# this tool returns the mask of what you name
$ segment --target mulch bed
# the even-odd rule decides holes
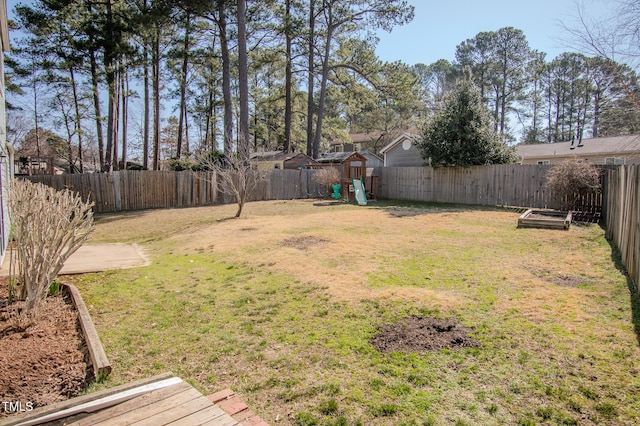
[[[87,387],[92,370],[88,352],[73,303],[68,296],[51,296],[41,303],[34,313],[22,313],[23,301],[8,305],[8,284],[6,278],[0,278],[0,402],[21,403],[13,406],[22,408],[43,406],[77,396]],[[8,404],[1,404],[0,409],[0,418],[12,414]]]
[[[449,319],[441,319],[429,317],[419,317],[413,316],[402,320],[395,324],[390,324],[380,327],[380,332],[370,340],[371,344],[383,353],[401,352],[412,353],[423,353],[447,348],[452,349],[467,347],[476,347],[480,346],[478,341],[469,336],[472,330]]]

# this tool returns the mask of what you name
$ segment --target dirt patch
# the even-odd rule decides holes
[[[21,307],[21,301],[8,306],[8,286],[5,278],[0,283],[0,401],[7,402],[20,403],[23,409],[29,405],[35,408],[77,396],[87,387],[90,368],[88,353],[80,327],[77,314],[70,298],[60,295],[48,298],[37,308],[37,315],[18,314]],[[10,412],[0,406],[0,417],[9,416]]]
[[[536,276],[541,279],[547,282],[563,287],[575,288],[583,284],[587,284],[591,281],[589,279],[578,275],[569,275],[561,273],[546,270],[542,270],[531,268],[531,272]]]
[[[580,277],[574,276],[570,276],[558,275],[560,276],[548,277],[547,276],[546,280],[554,284],[564,287],[577,287],[582,284],[588,283],[588,280]]]
[[[530,219],[547,220],[552,221],[563,221],[565,218],[565,216],[551,215],[549,215],[541,213],[532,213],[527,216],[528,219]]]
[[[282,246],[288,247],[292,247],[302,251],[307,251],[310,247],[327,242],[328,240],[321,238],[310,236],[305,237],[289,238],[282,241]]]
[[[382,353],[401,352],[410,352],[423,353],[447,348],[452,349],[467,347],[478,347],[480,342],[468,336],[472,330],[449,319],[440,319],[428,317],[410,317],[395,324],[390,324],[380,327],[380,333],[370,340],[371,344]]]

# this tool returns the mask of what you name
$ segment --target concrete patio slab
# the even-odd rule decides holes
[[[112,243],[114,244],[83,245],[67,259],[59,275],[66,275],[106,271],[104,270],[124,269],[149,265],[150,262],[143,248],[135,244]],[[7,276],[9,272],[10,255],[8,252],[0,269],[0,276]]]

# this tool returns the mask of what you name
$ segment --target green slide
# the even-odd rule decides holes
[[[368,204],[364,187],[362,180],[363,179],[352,179],[354,191],[355,198],[357,202],[358,205],[366,205]]]

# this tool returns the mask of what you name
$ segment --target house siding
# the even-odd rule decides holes
[[[527,157],[522,160],[523,165],[533,165],[538,164],[539,161],[548,161],[549,165],[559,164],[567,160],[575,159],[584,160],[597,165],[605,165],[607,158],[625,159],[625,165],[629,165],[640,164],[640,153],[629,154],[627,153],[616,153],[593,155],[580,155],[577,153],[574,155],[563,155],[549,156]]]
[[[400,143],[385,153],[385,166],[390,167],[416,167],[425,165],[425,160],[422,158],[420,150],[418,149],[412,144],[408,150],[406,150],[402,147],[402,143]]]

